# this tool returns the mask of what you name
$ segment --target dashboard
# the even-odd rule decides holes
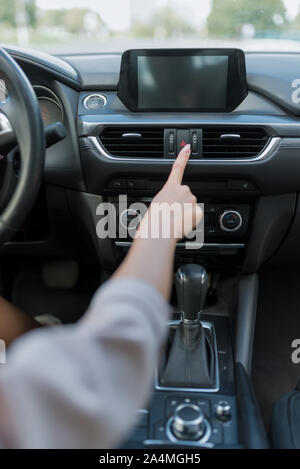
[[[300,76],[297,82],[300,59],[298,54],[246,53],[245,60],[247,91],[240,103],[232,110],[169,109],[162,111],[158,109],[130,109],[123,97],[119,85],[122,66],[122,54],[93,54],[56,57],[36,51],[14,48],[7,49],[21,66],[31,81],[38,97],[45,126],[55,122],[62,122],[66,128],[66,138],[47,150],[45,169],[45,182],[47,190],[61,191],[60,208],[64,205],[77,220],[82,229],[95,230],[95,202],[105,199],[118,205],[118,196],[125,193],[130,201],[144,200],[149,202],[165,181],[181,142],[188,140],[193,146],[193,154],[185,174],[185,181],[206,207],[206,245],[199,255],[206,256],[247,271],[254,271],[277,251],[288,235],[297,213],[297,200],[300,189]],[[94,239],[93,244],[110,266],[121,257],[119,251],[107,255],[108,246]],[[118,239],[113,247],[125,252],[131,241]],[[295,241],[290,240],[288,259],[295,260]],[[56,202],[51,199],[50,204],[54,210]]]

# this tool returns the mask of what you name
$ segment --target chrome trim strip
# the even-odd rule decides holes
[[[215,393],[219,391],[220,387],[219,363],[215,329],[213,323],[206,321],[200,321],[203,327],[210,330],[212,334],[213,338],[213,343],[215,355],[216,387],[212,388],[202,388],[176,387],[160,386],[158,383],[158,369],[155,377],[154,386],[155,390],[162,391],[190,392],[197,393],[201,392],[208,393]],[[182,321],[178,320],[173,321],[169,322],[168,325],[169,326],[178,324]]]
[[[177,445],[182,446],[187,445],[196,447],[200,448],[202,447],[209,448],[213,448],[215,445],[212,443],[201,443],[198,441],[179,440],[177,441],[172,442],[173,445]],[[158,445],[165,446],[170,444],[170,440],[164,440],[160,439],[156,440],[154,439],[150,439],[148,440],[144,440],[143,443],[146,446],[154,446]]]
[[[220,139],[240,139],[241,137],[241,135],[236,133],[237,134],[231,133],[225,133],[220,135]]]
[[[201,244],[203,243],[198,243],[201,247],[208,248],[212,248],[233,249],[241,249],[245,248],[245,244],[243,243],[233,243],[229,244],[223,243],[207,243]],[[132,241],[117,241],[116,240],[115,245],[119,247],[129,247],[132,245]],[[186,247],[186,243],[179,242],[178,244],[177,242],[177,247]],[[194,247],[197,243],[191,243],[189,244],[193,244]]]
[[[142,134],[140,133],[134,133],[126,132],[128,133],[123,133],[122,136],[122,138],[142,138]]]
[[[269,141],[263,151],[255,157],[251,158],[243,158],[237,159],[233,158],[229,159],[222,158],[218,159],[193,159],[189,162],[194,163],[194,162],[201,163],[230,163],[236,164],[260,161],[265,159],[270,156],[275,150],[281,141],[281,137],[271,137]],[[93,136],[89,136],[87,137],[101,155],[103,157],[110,160],[124,162],[148,162],[155,163],[164,161],[169,162],[174,162],[174,159],[160,158],[135,158],[121,157],[110,155],[104,148],[97,137]],[[109,127],[113,126],[111,123]]]

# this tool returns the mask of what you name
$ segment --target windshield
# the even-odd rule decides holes
[[[300,0],[0,0],[0,43],[36,48],[57,54],[96,52],[119,52],[131,48],[164,47],[239,47],[247,51],[300,51]]]

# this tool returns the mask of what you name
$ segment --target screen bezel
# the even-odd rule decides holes
[[[241,49],[232,49],[213,48],[209,49],[145,49],[127,50],[122,55],[119,81],[117,94],[119,98],[130,111],[137,112],[205,112],[209,113],[218,112],[229,112],[233,110],[244,100],[248,93],[246,75],[245,55]],[[208,108],[200,107],[186,108],[142,107],[138,105],[138,56],[193,56],[195,55],[207,56],[212,55],[221,55],[228,56],[227,87],[227,98],[225,107],[214,108],[210,107]]]

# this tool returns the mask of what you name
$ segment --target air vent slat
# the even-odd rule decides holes
[[[219,159],[226,158],[252,158],[260,154],[267,144],[269,137],[264,129],[255,127],[227,126],[222,127],[203,127],[203,158]],[[225,134],[236,134],[240,135],[240,138],[222,138],[220,137]]]
[[[112,155],[126,158],[130,158],[134,157],[139,158],[164,158],[164,128],[153,128],[133,127],[132,127],[105,128],[102,132],[99,137],[102,144],[108,153]],[[135,134],[136,133],[141,135],[141,137],[123,137],[123,134],[129,134],[127,133]]]

